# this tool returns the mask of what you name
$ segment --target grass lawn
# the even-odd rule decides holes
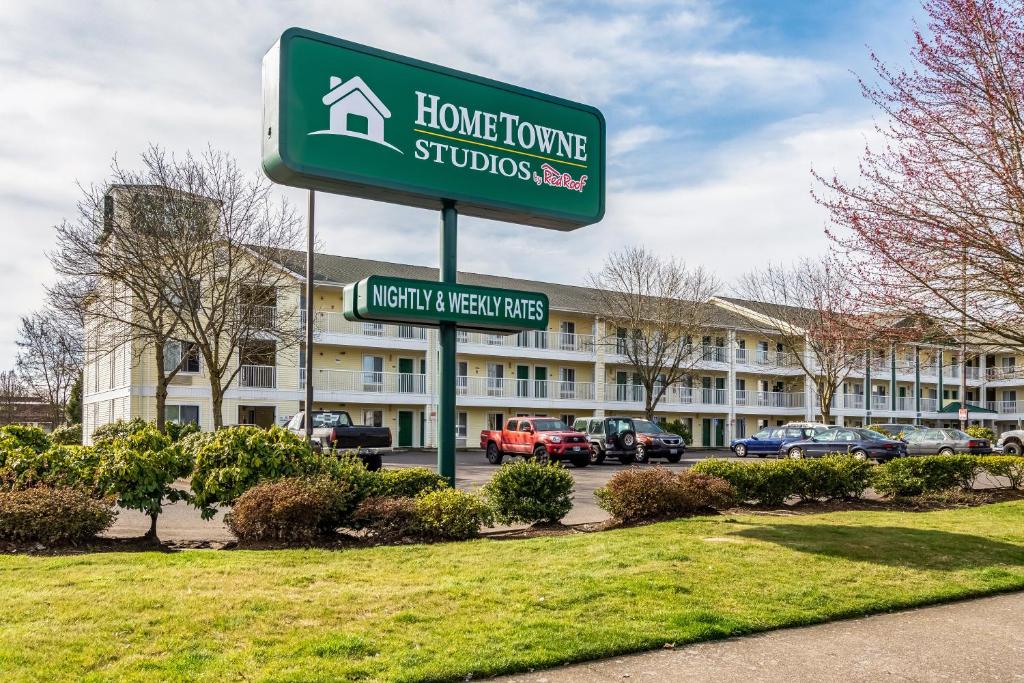
[[[2,556],[0,560],[0,680],[18,680],[452,680],[522,670],[693,641],[867,613],[1024,587],[1024,501],[968,509],[925,513],[845,512],[803,516],[750,515],[694,519],[602,533],[523,540],[334,551],[189,551],[177,553],[108,553],[58,557]]]

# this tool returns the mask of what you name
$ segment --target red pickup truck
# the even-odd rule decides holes
[[[500,464],[505,456],[532,457],[537,460],[544,461],[549,459],[570,461],[575,467],[585,467],[590,464],[590,446],[586,435],[569,427],[560,420],[548,417],[520,417],[509,419],[501,430],[482,430],[480,440],[481,447],[485,450],[488,461],[493,464]]]

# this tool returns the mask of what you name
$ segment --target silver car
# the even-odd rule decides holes
[[[992,453],[991,442],[987,439],[972,437],[959,429],[941,428],[926,428],[906,434],[903,439],[907,445],[907,455],[951,455],[957,453],[963,453],[983,455]]]

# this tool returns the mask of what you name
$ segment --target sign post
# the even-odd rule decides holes
[[[307,218],[307,242],[305,296],[305,339],[306,349],[304,362],[305,388],[304,433],[307,441],[311,441],[312,437],[313,383],[313,329],[314,325],[313,312],[314,288],[314,243],[315,194],[314,190],[309,190],[308,195]]]
[[[457,281],[457,214],[567,231],[601,221],[605,210],[605,120],[597,108],[302,29],[289,28],[263,59],[263,170],[273,182],[310,189],[306,295],[306,409],[312,409],[313,190],[440,210],[440,270],[438,283],[372,276],[345,289],[345,317],[354,320],[387,320],[439,328],[438,471],[455,484],[456,404],[456,328],[506,333],[548,327],[548,299],[542,294],[461,285]]]

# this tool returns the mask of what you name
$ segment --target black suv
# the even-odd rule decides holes
[[[621,464],[630,464],[635,462],[637,447],[637,434],[632,417],[624,417],[613,416],[605,417],[577,418],[574,423],[574,430],[586,433],[591,445],[591,463],[600,465],[609,456],[616,457]]]

